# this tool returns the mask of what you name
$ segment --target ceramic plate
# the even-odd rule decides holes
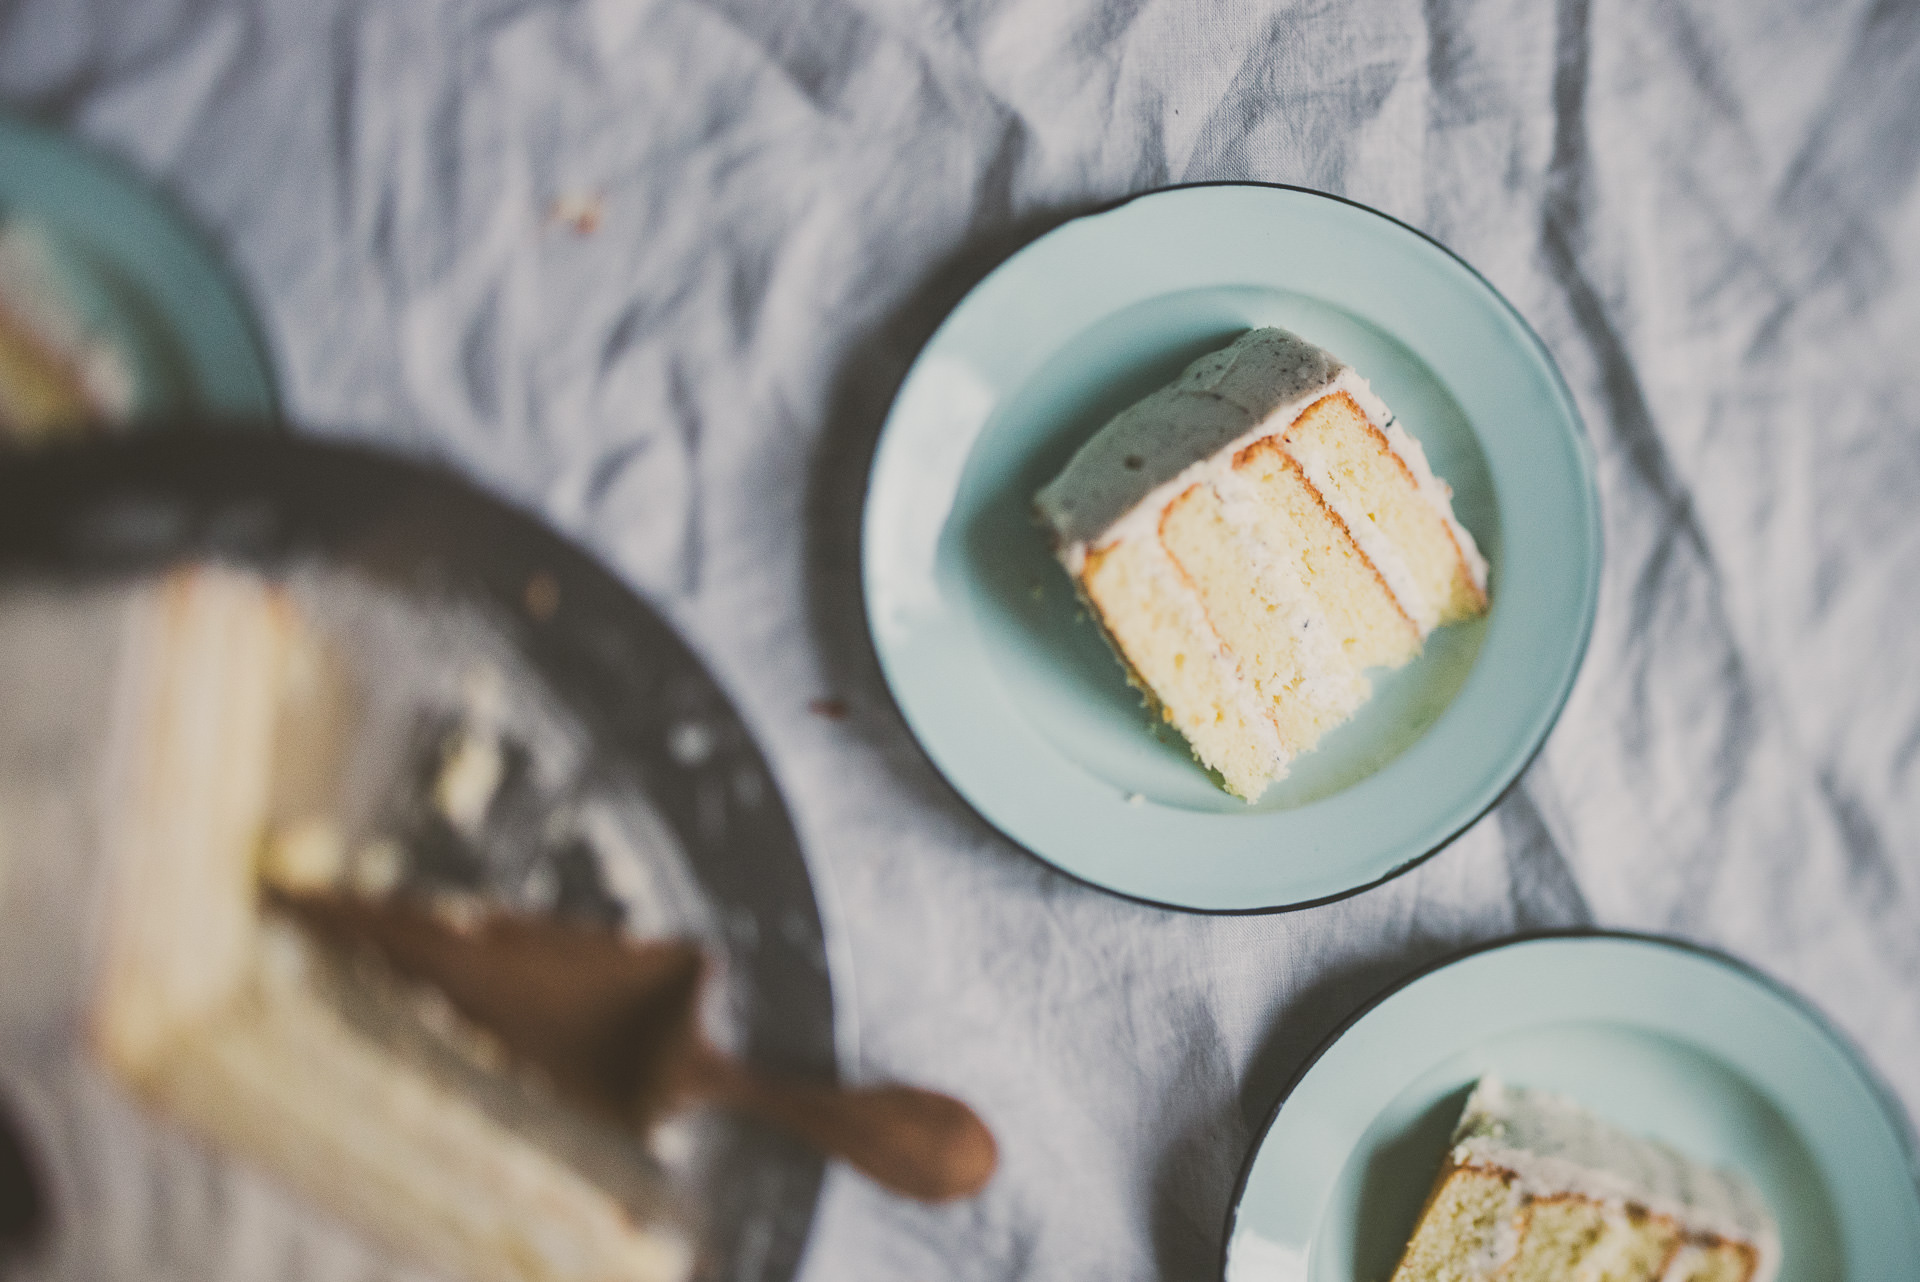
[[[277,407],[268,358],[246,305],[210,250],[155,195],[122,169],[60,134],[0,115],[0,215],[35,229],[49,246],[60,283],[90,330],[102,334],[128,357],[136,380],[135,419],[168,419],[183,416],[256,422],[273,419]]]
[[[1225,1275],[1231,1282],[1377,1282],[1389,1275],[1411,1230],[1472,1082],[1491,1071],[1514,1083],[1560,1091],[1629,1130],[1660,1138],[1696,1158],[1741,1169],[1762,1190],[1780,1224],[1785,1258],[1780,1282],[1878,1279],[1909,1275],[1920,1254],[1920,1168],[1902,1112],[1845,1045],[1806,1005],[1751,970],[1723,956],[1654,938],[1588,933],[1511,941],[1443,964],[1377,1000],[1328,1043],[1283,1096],[1249,1162],[1228,1224]]]
[[[1064,225],[1017,253],[965,297],[922,352],[899,390],[875,454],[863,530],[863,573],[870,627],[885,675],[905,718],[939,769],[992,825],[1066,873],[1128,897],[1199,911],[1262,911],[1318,903],[1377,883],[1439,848],[1486,810],[1523,769],[1557,717],[1585,649],[1597,597],[1602,542],[1591,452],[1575,408],[1547,353],[1510,304],[1445,248],[1384,215],[1325,195],[1291,188],[1218,184],[1160,191]],[[1377,679],[1374,699],[1252,807],[1219,789],[1176,733],[1153,722],[1078,602],[1031,513],[1031,496],[1108,417],[1249,327],[1270,324],[1292,328],[1356,367],[1419,438],[1492,566],[1492,609],[1486,618],[1435,633],[1420,660]]]

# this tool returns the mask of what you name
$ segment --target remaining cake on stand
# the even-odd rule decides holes
[[[1352,368],[1293,333],[1267,327],[1197,360],[1173,383],[1121,412],[1082,448],[1035,500],[1061,559],[1136,684],[1233,793],[1251,801],[1371,696],[1368,667],[1399,667],[1418,654],[1431,629],[1481,614],[1487,607],[1487,567],[1470,535],[1453,516],[1450,488],[1432,473],[1421,447]]]
[[[310,790],[351,737],[351,697],[291,601],[259,579],[236,571],[203,568],[174,575],[143,606],[116,699],[115,808],[105,843],[112,879],[105,950],[93,1011],[94,1041],[107,1067],[142,1099],[221,1148],[265,1169],[400,1251],[477,1282],[671,1282],[690,1271],[690,1247],[663,1177],[638,1137],[582,1119],[490,1060],[486,1038],[448,1025],[446,1006],[330,954],[294,924],[261,911],[261,863],[276,878],[311,881],[338,866]]]
[[[1505,1085],[1491,1076],[1476,1084],[1455,1131],[1451,1147],[1391,1282],[1732,1282],[1773,1282],[1781,1251],[1776,1227],[1759,1192],[1739,1174],[1697,1163],[1665,1145],[1614,1128],[1561,1097]]]

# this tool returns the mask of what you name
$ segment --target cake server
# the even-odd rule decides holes
[[[969,1107],[950,1096],[903,1085],[849,1087],[782,1077],[751,1068],[712,1045],[699,1029],[696,1011],[707,965],[699,947],[681,940],[637,941],[604,926],[503,911],[469,920],[436,913],[425,902],[402,897],[378,900],[324,892],[291,893],[275,889],[268,900],[329,943],[371,947],[396,973],[439,990],[456,1010],[498,1038],[512,1057],[539,1069],[570,1102],[601,1116],[644,1127],[674,1111],[707,1102],[750,1113],[851,1164],[893,1192],[932,1203],[971,1196],[985,1186],[998,1161],[992,1133]]]

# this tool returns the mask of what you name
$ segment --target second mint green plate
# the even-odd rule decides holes
[[[1867,1282],[1911,1276],[1920,1257],[1920,1177],[1911,1131],[1897,1103],[1811,1008],[1757,973],[1723,955],[1650,936],[1591,933],[1524,938],[1487,947],[1438,966],[1374,1001],[1321,1049],[1282,1097],[1249,1159],[1227,1228],[1226,1282],[1379,1282],[1389,1276],[1414,1226],[1472,1082],[1491,1072],[1513,1083],[1563,1093],[1615,1124],[1669,1143],[1695,1159],[1740,1170],[1761,1190],[1779,1226],[1784,1256],[1778,1282]]]
[[[38,232],[49,246],[63,291],[90,331],[105,337],[128,359],[135,382],[134,420],[170,422],[184,418],[261,425],[278,415],[274,383],[265,345],[239,290],[211,250],[162,199],[121,166],[66,135],[0,114],[0,214]]]
[[[1382,881],[1444,845],[1492,805],[1538,749],[1563,704],[1587,643],[1597,597],[1602,546],[1591,450],[1571,399],[1540,341],[1490,285],[1437,243],[1372,210],[1315,192],[1270,186],[1213,185],[1155,192],[1061,226],[1014,255],[967,295],[928,343],[901,386],[875,453],[863,529],[863,574],[870,628],[885,675],[908,724],[949,782],[996,828],[1068,874],[1136,900],[1203,911],[1264,911],[1322,902]],[[1419,439],[1493,567],[1489,616],[1433,634],[1420,660],[1375,680],[1376,696],[1252,807],[1228,795],[1193,760],[1182,738],[1152,720],[1076,599],[1031,512],[1032,495],[1109,416],[1253,325],[1292,328],[1358,369]]]

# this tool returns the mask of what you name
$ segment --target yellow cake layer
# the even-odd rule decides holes
[[[1341,521],[1307,479],[1298,462],[1286,454],[1272,437],[1242,449],[1234,464],[1234,476],[1254,490],[1262,506],[1298,526],[1302,533],[1300,552],[1304,574],[1353,664],[1362,669],[1378,666],[1398,668],[1419,654],[1423,643],[1420,630],[1395,599],[1375,567],[1367,560]]]
[[[93,1041],[106,1068],[137,1097],[222,1149],[253,1163],[399,1251],[474,1282],[679,1282],[692,1267],[685,1234],[670,1223],[670,1194],[634,1139],[608,1142],[633,1153],[617,1186],[573,1162],[537,1099],[511,1119],[494,1098],[367,1032],[320,986],[298,931],[261,914],[255,864],[281,788],[333,768],[314,744],[288,749],[330,727],[309,702],[325,686],[293,606],[256,578],[233,571],[205,569],[174,574],[136,617],[116,702],[115,797],[104,844],[111,871],[107,938],[92,1011]]]
[[[1682,1245],[1667,1276],[1661,1282],[1684,1282],[1748,1282],[1755,1277],[1758,1266],[1757,1252],[1750,1245],[1721,1241],[1708,1243],[1692,1242]]]
[[[1411,471],[1349,395],[1340,391],[1313,404],[1280,436],[1281,447],[1329,491],[1327,498],[1335,510],[1352,514],[1352,522],[1364,521],[1378,528],[1402,560],[1424,601],[1402,603],[1425,629],[1477,616],[1485,607],[1485,595],[1478,587],[1446,522],[1423,495]],[[1366,546],[1366,531],[1354,529],[1355,538]]]
[[[1649,1282],[1659,1278],[1679,1238],[1679,1228],[1666,1218],[1643,1214],[1610,1212],[1608,1208],[1587,1198],[1567,1195],[1533,1200],[1521,1210],[1520,1242],[1514,1260],[1504,1275],[1514,1282],[1571,1282],[1575,1279],[1589,1279],[1593,1282]]]
[[[293,1187],[384,1242],[474,1282],[590,1282],[678,1278],[686,1270],[686,1249],[679,1240],[637,1230],[630,1209],[540,1147],[512,1140],[472,1101],[420,1071],[399,1071],[383,1049],[351,1026],[294,975],[277,982],[266,976],[210,1024],[168,1046],[137,1084],[143,1097],[231,1151],[248,1156]]]
[[[1228,482],[1195,484],[1169,504],[1158,525],[1088,555],[1081,588],[1137,679],[1157,699],[1167,720],[1187,735],[1199,760],[1220,774],[1234,794],[1254,801],[1270,780],[1284,776],[1286,758],[1312,749],[1326,732],[1348,719],[1372,693],[1365,668],[1401,666],[1421,651],[1421,633],[1297,463],[1270,437],[1239,452]],[[1276,739],[1282,755],[1277,761],[1268,739]]]
[[[1160,705],[1162,716],[1184,734],[1199,761],[1220,775],[1230,791],[1251,801],[1284,766],[1276,731],[1268,719],[1248,709],[1245,688],[1231,659],[1222,655],[1219,640],[1200,612],[1194,590],[1156,537],[1123,541],[1087,556],[1080,582],[1082,593],[1097,612],[1107,634],[1129,668],[1132,681]]]
[[[1476,1260],[1492,1258],[1498,1233],[1511,1220],[1515,1196],[1506,1177],[1497,1173],[1448,1165],[1437,1180],[1390,1282],[1466,1282],[1489,1275],[1488,1270],[1476,1268]]]
[[[1259,504],[1257,527],[1236,527],[1218,490],[1205,484],[1192,487],[1169,507],[1159,529],[1163,545],[1194,586],[1210,624],[1258,692],[1287,752],[1295,754],[1311,749],[1328,729],[1348,718],[1372,691],[1299,571],[1307,538],[1292,514],[1277,504]],[[1242,498],[1240,507],[1255,506]]]
[[[1530,1198],[1518,1191],[1510,1172],[1450,1163],[1443,1167],[1390,1282],[1694,1282],[1751,1282],[1758,1259],[1752,1246],[1684,1232],[1674,1220],[1634,1206],[1620,1207],[1573,1193]]]

